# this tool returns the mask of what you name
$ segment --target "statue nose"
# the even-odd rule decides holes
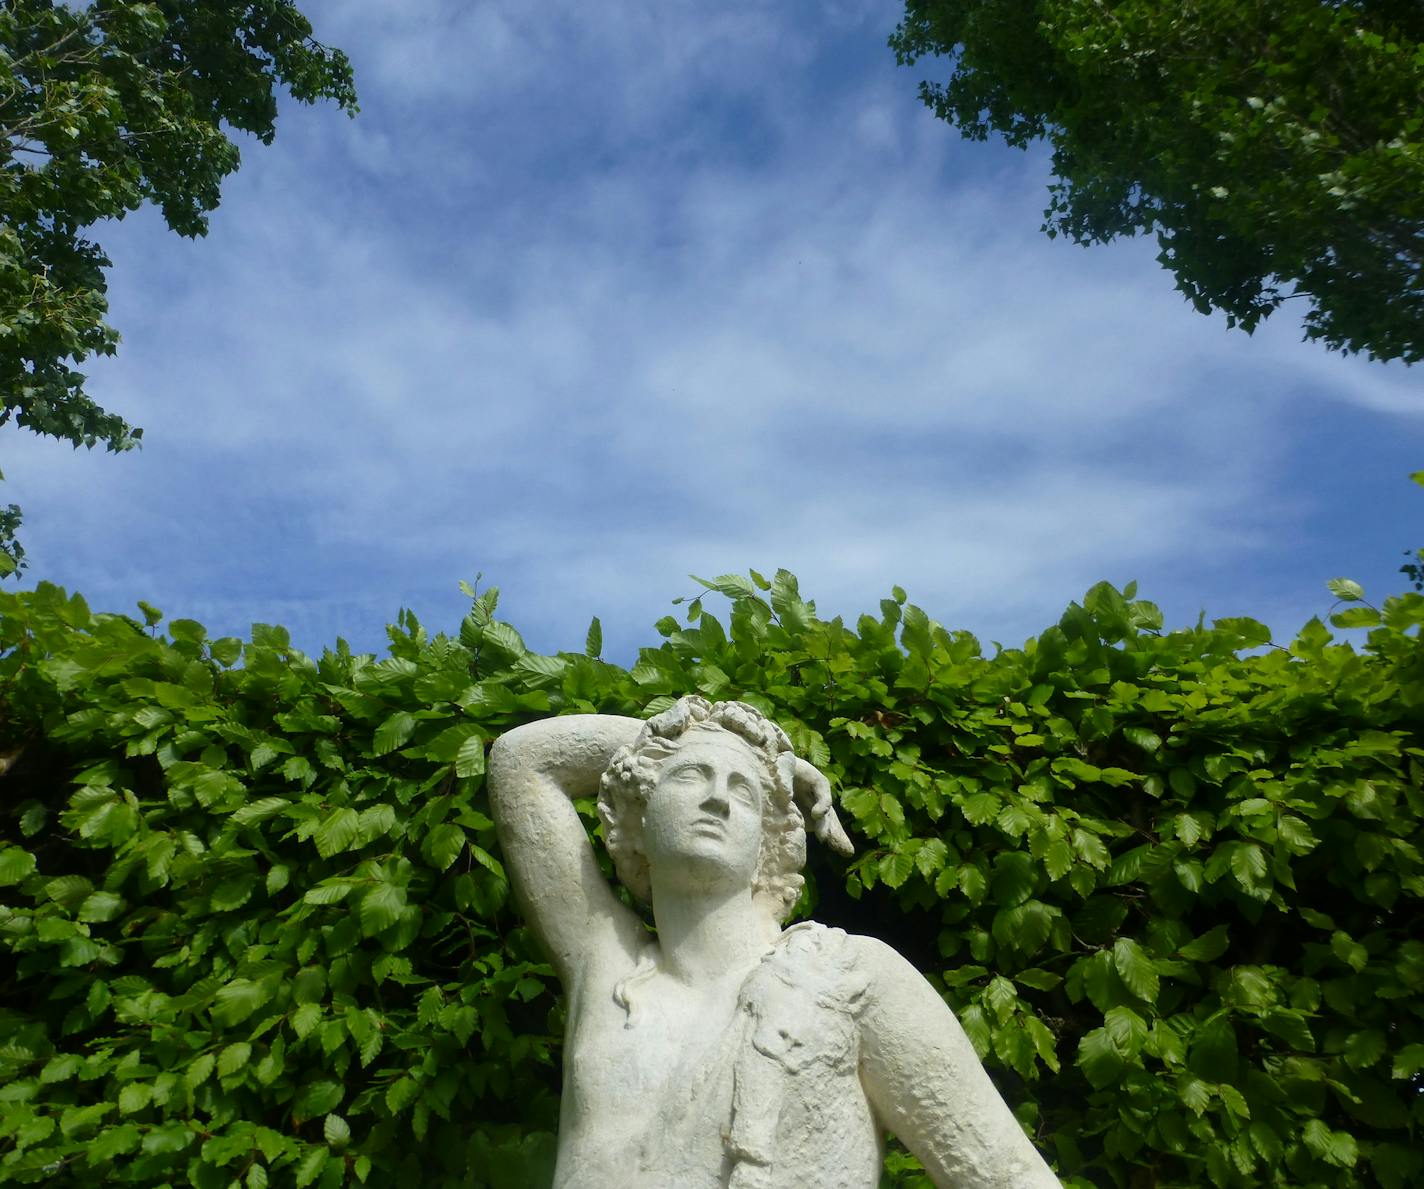
[[[726,789],[717,785],[712,785],[699,808],[718,817],[726,818],[730,811],[730,798]]]

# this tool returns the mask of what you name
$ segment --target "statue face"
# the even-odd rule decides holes
[[[763,796],[761,764],[755,753],[740,738],[724,731],[694,731],[685,736],[677,751],[662,764],[658,779],[647,800],[643,816],[643,849],[656,880],[673,876],[719,888],[730,885],[751,886],[761,849]]]

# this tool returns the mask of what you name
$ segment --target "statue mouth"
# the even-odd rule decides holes
[[[725,832],[725,824],[716,819],[703,817],[693,822],[691,829],[694,834],[721,838]]]

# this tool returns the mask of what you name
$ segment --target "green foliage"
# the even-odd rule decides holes
[[[41,0],[13,0],[0,8],[0,420],[75,444],[123,451],[137,444],[142,432],[94,403],[83,391],[84,376],[72,366],[91,356],[113,354],[119,337],[106,323],[105,253],[82,233],[90,226],[154,202],[173,231],[190,237],[206,233],[206,214],[218,205],[221,181],[239,165],[239,150],[223,129],[224,123],[269,143],[273,137],[279,85],[305,103],[328,97],[354,113],[351,71],[345,56],[313,40],[311,26],[290,0],[105,0],[83,5]],[[0,519],[0,550],[13,526]]]
[[[704,581],[732,602],[724,620],[696,598],[629,670],[601,661],[595,632],[581,652],[537,656],[496,616],[496,591],[477,593],[455,639],[429,635],[403,612],[381,661],[339,645],[315,661],[293,650],[284,629],[255,624],[251,640],[210,639],[195,621],[99,615],[52,585],[0,601],[0,1180],[22,1184],[535,1186],[548,1180],[556,1122],[561,1009],[553,977],[512,912],[482,787],[486,742],[516,723],[560,712],[652,713],[686,691],[753,702],[787,727],[799,751],[830,774],[859,853],[847,864],[816,851],[808,899],[821,919],[892,939],[944,993],[1020,1117],[1071,1185],[1410,1186],[1424,1174],[1415,1134],[1424,1104],[1424,941],[1420,941],[1424,595],[1386,599],[1359,651],[1314,619],[1285,647],[1249,618],[1165,633],[1155,607],[1102,583],[1025,647],[985,656],[972,636],[939,626],[899,591],[853,625],[820,618],[787,572]],[[886,1185],[926,1184],[910,1157],[890,1152]]]
[[[1291,296],[1306,298],[1305,335],[1337,350],[1414,362],[1424,356],[1424,8],[1412,0],[1157,3],[1153,0],[1037,0],[906,0],[904,18],[890,42],[902,64],[944,54],[949,78],[921,83],[921,95],[934,112],[974,140],[997,134],[1018,148],[1044,138],[1053,146],[1054,181],[1044,230],[1087,245],[1145,231],[1157,234],[1161,262],[1198,311],[1223,310],[1230,324],[1249,330]]]
[[[13,503],[0,507],[0,579],[25,567],[25,551],[17,539],[17,532],[22,519],[21,509]],[[1,481],[4,474],[0,474]]]
[[[1416,591],[1424,591],[1424,548],[1406,552],[1406,556],[1410,558],[1409,562],[1400,567],[1400,572],[1404,574]],[[1424,486],[1424,470],[1412,473],[1410,477],[1417,485]]]

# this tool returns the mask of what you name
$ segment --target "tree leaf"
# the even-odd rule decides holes
[[[329,1113],[340,1103],[345,1093],[340,1082],[327,1079],[317,1079],[302,1086],[293,1100],[292,1111],[297,1118],[305,1120]]]
[[[341,1151],[348,1145],[351,1137],[350,1127],[341,1115],[333,1113],[327,1115],[323,1124],[323,1134],[329,1146],[335,1151]]]
[[[175,1121],[155,1126],[148,1130],[142,1141],[142,1152],[151,1155],[165,1155],[183,1151],[195,1137],[195,1133],[184,1123]]]
[[[359,912],[363,934],[371,936],[388,928],[398,920],[405,907],[406,899],[404,888],[394,884],[381,882],[376,884],[365,893],[360,901]]]
[[[112,920],[122,912],[125,906],[123,898],[114,893],[106,891],[96,891],[89,894],[80,905],[76,915],[79,920],[89,922],[104,922]]]
[[[339,878],[322,882],[308,889],[302,898],[306,904],[327,905],[338,903],[346,898],[352,891],[355,885],[349,880]]]
[[[249,872],[222,882],[211,893],[211,907],[214,912],[225,912],[235,910],[248,902],[257,886],[258,878],[255,872]]]
[[[1365,592],[1358,582],[1347,578],[1334,578],[1326,582],[1327,589],[1340,601],[1352,602],[1362,600]]]
[[[292,1012],[291,1020],[292,1028],[299,1039],[303,1039],[313,1031],[323,1016],[321,1005],[314,1003],[306,1003],[299,1006]]]
[[[1276,1007],[1269,1010],[1261,1017],[1261,1023],[1264,1028],[1287,1042],[1294,1049],[1301,1052],[1314,1052],[1315,1042],[1305,1017],[1298,1011]]]
[[[6,846],[0,853],[0,886],[7,886],[20,883],[23,879],[35,871],[36,867],[35,857],[27,851],[17,846]]]
[[[414,715],[406,711],[397,711],[391,715],[377,727],[373,739],[373,754],[379,756],[386,755],[404,745],[412,736],[416,723]]]
[[[1094,834],[1082,829],[1074,829],[1070,836],[1073,849],[1081,860],[1098,870],[1105,870],[1110,865],[1110,855],[1102,841]]]
[[[422,844],[421,853],[435,870],[443,872],[454,862],[464,848],[465,842],[465,833],[459,826],[452,823],[444,823],[434,828],[426,837]]]
[[[1218,1088],[1218,1092],[1224,1105],[1228,1111],[1238,1119],[1250,1119],[1249,1107],[1243,1095],[1233,1086],[1227,1083],[1222,1083]]]
[[[892,851],[882,857],[880,863],[880,876],[888,887],[895,888],[901,887],[914,869],[914,856],[903,851]]]
[[[1032,894],[1036,881],[1033,859],[1030,855],[1014,851],[1004,851],[997,857],[991,882],[994,899],[999,905],[1008,908],[1024,903]]]
[[[1355,1069],[1365,1069],[1377,1063],[1387,1052],[1387,1042],[1384,1034],[1378,1030],[1368,1029],[1353,1033],[1346,1040],[1344,1054],[1346,1062]]]
[[[146,1108],[152,1099],[153,1087],[151,1083],[141,1082],[130,1082],[121,1089],[118,1098],[118,1106],[121,1114],[133,1114]]]
[[[273,817],[288,809],[292,803],[286,798],[280,797],[265,797],[247,803],[236,810],[230,817],[234,825],[243,826],[250,825]]]
[[[1123,736],[1135,746],[1148,753],[1154,753],[1160,750],[1162,746],[1162,739],[1158,734],[1146,728],[1129,726],[1123,729]]]
[[[385,1094],[385,1105],[392,1115],[399,1115],[416,1100],[420,1093],[420,1085],[408,1076],[402,1076],[391,1083]]]
[[[1189,1064],[1193,1072],[1206,1080],[1216,1082],[1235,1081],[1239,1072],[1238,1051],[1234,1029],[1229,1019],[1219,1012],[1198,1029],[1189,1051]]]
[[[47,1062],[41,1071],[40,1082],[46,1085],[66,1081],[76,1076],[84,1064],[76,1054],[66,1053],[58,1055]]]
[[[217,1061],[212,1053],[203,1053],[193,1060],[187,1067],[183,1075],[183,1081],[190,1090],[195,1089],[210,1077]]]
[[[994,1014],[1001,1027],[1012,1017],[1018,998],[1013,982],[1001,976],[996,976],[990,982],[984,993],[984,1002]]]
[[[457,777],[466,778],[482,774],[485,770],[485,747],[483,739],[479,736],[471,736],[459,748],[455,758],[455,769]]]
[[[271,992],[264,984],[243,978],[236,978],[216,991],[213,1017],[219,1023],[229,1026],[241,1022],[270,1000]]]
[[[1302,1132],[1302,1137],[1306,1146],[1313,1154],[1327,1163],[1340,1167],[1353,1167],[1357,1161],[1358,1151],[1354,1137],[1342,1131],[1334,1131],[1319,1118],[1308,1120]]]
[[[1178,1094],[1183,1104],[1200,1118],[1211,1102],[1211,1090],[1209,1085],[1200,1079],[1189,1074],[1182,1074],[1178,1081]]]
[[[492,620],[485,626],[481,643],[481,650],[490,650],[496,655],[512,661],[525,655],[527,649],[521,636],[512,626],[501,621]]]
[[[1029,969],[1018,972],[1013,976],[1016,983],[1042,991],[1052,990],[1062,982],[1062,977],[1055,972],[1039,969]]]
[[[1071,870],[1073,861],[1072,852],[1068,843],[1065,839],[1055,839],[1048,847],[1044,855],[1044,866],[1051,879],[1055,880],[1060,878]]]
[[[1135,1062],[1148,1036],[1148,1028],[1143,1018],[1130,1008],[1123,1006],[1109,1008],[1105,1015],[1104,1029],[1120,1055],[1127,1061]]]
[[[253,1046],[246,1042],[235,1042],[225,1047],[218,1057],[217,1062],[217,1071],[220,1077],[229,1077],[244,1069],[250,1061]]]
[[[1115,1083],[1121,1075],[1126,1064],[1117,1047],[1109,1036],[1105,1028],[1098,1028],[1084,1035],[1079,1045],[1075,1061],[1092,1087],[1100,1090]]]
[[[1424,1068],[1424,1043],[1415,1042],[1401,1047],[1394,1057],[1391,1076],[1396,1079],[1411,1078]]]
[[[1382,621],[1381,613],[1372,607],[1351,607],[1339,612],[1333,613],[1328,617],[1332,626],[1343,629],[1356,628],[1371,628],[1379,626]]]
[[[360,823],[359,816],[355,810],[349,807],[343,807],[336,810],[325,819],[315,832],[314,839],[319,854],[324,858],[329,858],[338,853],[348,849],[358,842],[360,831]]]
[[[329,1158],[329,1150],[325,1147],[310,1147],[297,1163],[295,1174],[295,1184],[298,1189],[303,1189],[315,1182],[322,1172]]]

